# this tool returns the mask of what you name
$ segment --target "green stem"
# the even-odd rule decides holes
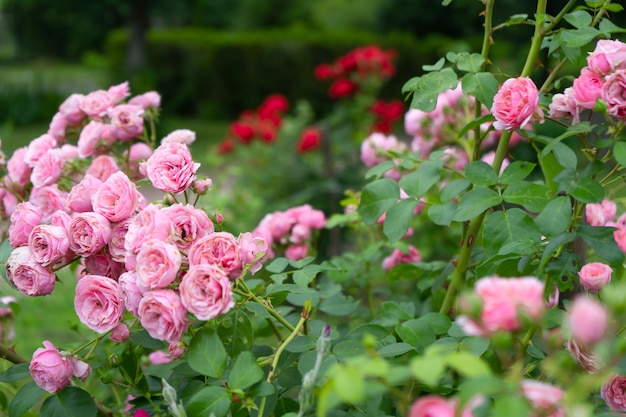
[[[544,19],[546,11],[547,0],[538,0],[535,16],[535,29],[530,48],[524,67],[521,74],[521,77],[526,77],[530,76],[535,66],[545,32],[544,31]]]
[[[12,350],[8,348],[3,345],[0,345],[0,358],[7,360],[15,364],[24,363],[28,363],[29,361],[18,354]]]
[[[268,305],[267,301],[257,296],[248,289],[243,280],[236,281],[242,285],[239,285],[245,289],[241,290],[237,288],[233,288],[233,292],[242,296],[253,300],[258,303],[266,309],[266,311],[286,328],[290,331],[294,331],[294,326],[289,323],[284,317],[270,306]]]

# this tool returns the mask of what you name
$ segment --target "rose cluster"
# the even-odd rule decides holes
[[[378,132],[388,134],[393,131],[393,123],[399,120],[401,120],[404,114],[404,104],[399,100],[384,101],[379,99],[374,101],[374,103],[369,107],[370,112],[376,119],[371,129],[374,132]]]

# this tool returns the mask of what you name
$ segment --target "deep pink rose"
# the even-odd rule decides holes
[[[24,160],[28,166],[33,167],[41,157],[48,151],[56,147],[57,143],[56,139],[52,136],[48,134],[44,134],[31,141],[24,156]]]
[[[539,101],[539,95],[537,87],[531,79],[526,77],[519,77],[507,79],[500,88],[495,96],[491,111],[496,120],[493,125],[496,130],[516,130],[524,127],[534,118],[543,122],[543,111],[538,107]]]
[[[603,82],[601,76],[585,68],[583,68],[580,75],[573,81],[574,98],[579,106],[585,109],[593,109],[597,99],[601,97]]]
[[[21,246],[13,250],[9,256],[6,263],[6,271],[7,279],[22,293],[29,296],[40,296],[50,294],[53,290],[55,285],[56,277],[51,268],[43,266],[34,260],[28,246]]]
[[[102,181],[106,181],[110,176],[116,172],[121,171],[116,161],[111,157],[107,155],[100,155],[92,160],[92,162],[88,169],[87,168],[86,174],[90,174],[94,176]]]
[[[214,232],[195,241],[191,246],[188,255],[190,266],[205,264],[210,264],[219,266],[232,279],[237,278],[242,269],[242,265],[239,253],[239,244],[236,238],[231,234],[227,232]]]
[[[606,334],[609,324],[609,316],[608,311],[605,306],[598,301],[584,295],[580,295],[576,297],[567,310],[566,320],[574,339],[585,345],[592,345],[602,340]]]
[[[86,95],[80,102],[80,110],[84,112],[87,115],[97,120],[99,120],[107,114],[108,109],[115,104],[110,94],[104,90],[96,90]]]
[[[75,212],[86,212],[93,211],[92,197],[103,182],[101,180],[90,174],[86,174],[79,183],[73,186],[68,195],[66,202],[67,208]]]
[[[204,265],[192,266],[183,278],[179,287],[181,300],[183,305],[200,320],[209,320],[227,312],[234,306],[229,278],[222,269],[215,265],[206,264]]]
[[[42,217],[42,213],[40,209],[30,202],[23,202],[18,204],[15,210],[11,215],[10,220],[10,224],[8,234],[9,242],[13,248],[28,244],[28,238],[34,227],[40,224]]]
[[[156,289],[164,288],[174,282],[181,265],[182,257],[179,251],[175,245],[166,243],[158,239],[151,239],[143,244],[138,253],[136,258],[137,262],[136,272],[137,276],[137,284],[139,288],[145,291]]]
[[[85,113],[81,109],[81,103],[85,96],[82,94],[72,94],[59,106],[59,113],[63,116],[67,123],[69,125],[73,126],[81,122],[85,116]]]
[[[205,211],[198,209],[191,205],[174,204],[162,210],[169,217],[174,229],[174,243],[181,251],[188,251],[191,245],[197,240],[214,232],[214,226]]]
[[[120,292],[127,310],[134,315],[138,317],[138,308],[144,292],[137,286],[137,276],[135,272],[126,272],[120,275],[118,281]]]
[[[605,82],[602,91],[602,98],[607,104],[607,112],[611,115],[619,119],[626,119],[626,69],[620,69],[615,72],[606,76]]]
[[[49,225],[36,225],[30,234],[28,243],[33,259],[44,267],[52,265],[65,258],[69,251],[69,242],[65,228],[59,226]]]
[[[65,210],[66,204],[67,193],[63,192],[59,189],[57,184],[53,184],[47,186],[35,188],[32,189],[30,194],[29,201],[40,209],[42,213],[42,222],[48,222],[53,214],[58,210]]]
[[[104,276],[94,275],[86,275],[79,280],[76,285],[74,303],[75,310],[81,322],[91,329],[99,333],[105,333],[115,328],[121,321],[125,308],[123,300],[121,296],[118,283],[112,279]]]
[[[68,234],[71,250],[78,255],[85,256],[94,254],[101,250],[110,240],[111,236],[111,230],[110,223],[103,215],[93,212],[78,213],[70,222],[68,229]]]
[[[159,146],[145,163],[146,174],[155,188],[165,192],[175,193],[179,193],[187,189],[196,177],[196,172],[200,165],[193,162],[192,156],[187,145],[176,142],[169,142]]]
[[[130,335],[128,327],[123,323],[119,323],[116,327],[112,329],[110,336],[110,339],[117,343],[121,343],[125,341],[129,338]]]
[[[178,294],[175,291],[167,289],[145,292],[138,308],[138,316],[142,325],[153,338],[166,341],[170,343],[176,343],[180,341],[189,324],[189,319],[187,315],[187,311],[183,305]]]
[[[604,400],[611,410],[621,412],[626,412],[626,376],[618,374],[612,374],[603,384],[601,388],[601,395]]]
[[[417,263],[422,261],[422,256],[418,249],[411,245],[409,245],[408,249],[408,253],[398,249],[394,249],[391,255],[385,258],[382,262],[382,269],[389,270],[398,264],[407,263]]]
[[[137,201],[137,187],[122,171],[118,171],[110,176],[106,181],[99,186],[92,198],[93,211],[99,213],[112,222],[119,222],[131,216],[134,212]]]
[[[596,293],[599,291],[611,281],[612,269],[610,266],[599,262],[592,262],[584,265],[578,273],[581,285],[589,292]]]
[[[184,144],[189,145],[195,141],[196,137],[196,132],[186,129],[179,129],[174,131],[173,131],[166,136],[161,140],[161,144],[165,143],[174,142],[180,143]]]
[[[150,91],[139,95],[135,96],[131,98],[128,102],[128,104],[136,105],[140,106],[144,109],[152,108],[157,109],[160,107],[161,101],[161,97],[159,93],[155,91]]]
[[[265,260],[268,249],[268,244],[266,240],[261,237],[256,237],[252,235],[253,234],[248,232],[240,234],[238,240],[240,252],[240,257],[243,269],[247,265],[249,265],[248,270],[253,274],[262,268],[262,262]]]
[[[73,374],[73,365],[70,358],[62,355],[52,343],[47,340],[43,342],[44,348],[38,348],[33,354],[29,367],[30,374],[37,385],[43,389],[50,393],[55,393],[60,391],[70,384]]]
[[[16,150],[7,162],[7,177],[10,182],[15,185],[17,189],[22,190],[27,183],[29,182],[32,169],[25,161],[25,156],[27,152],[27,147],[23,147]]]
[[[551,417],[565,417],[565,412],[562,406],[562,402],[564,397],[564,393],[562,389],[546,383],[534,380],[526,379],[521,382],[520,386],[522,393],[532,406],[538,413],[532,415]]]
[[[142,135],[144,128],[144,118],[143,120],[144,109],[140,106],[129,104],[120,104],[109,109],[108,113],[111,120],[111,135],[122,141],[128,141],[137,138]]]
[[[306,257],[308,252],[308,248],[306,244],[292,244],[287,247],[285,251],[285,258],[292,260],[298,260],[302,259]]]
[[[61,158],[59,149],[55,148],[50,150],[43,154],[35,164],[31,173],[30,179],[34,187],[41,187],[53,184],[58,180],[61,175],[64,162]]]

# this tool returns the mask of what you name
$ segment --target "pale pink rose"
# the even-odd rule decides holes
[[[40,224],[42,217],[42,211],[36,206],[29,202],[23,202],[18,204],[15,211],[11,214],[8,234],[9,241],[12,247],[15,248],[28,244],[28,238],[34,227]]]
[[[524,127],[533,119],[543,122],[543,113],[539,106],[539,93],[537,87],[531,79],[526,77],[519,77],[507,79],[500,88],[495,96],[491,111],[496,120],[493,125],[496,130],[516,130]]]
[[[185,144],[174,142],[169,142],[159,146],[145,163],[146,174],[155,188],[165,192],[175,193],[179,193],[187,189],[196,177],[196,172],[200,165],[193,162],[191,153]]]
[[[587,223],[593,226],[604,226],[608,223],[613,221],[615,217],[617,208],[615,203],[612,200],[605,199],[600,203],[590,203],[585,206],[585,219]]]
[[[185,252],[188,251],[192,244],[197,240],[214,232],[214,226],[205,211],[198,209],[191,205],[174,204],[162,210],[169,218],[173,226],[174,232],[174,244],[181,250]]]
[[[541,416],[552,417],[565,417],[565,411],[562,405],[564,394],[563,390],[550,384],[534,380],[526,379],[521,382],[520,387],[522,393],[536,412],[532,415],[535,417]]]
[[[152,154],[152,148],[144,142],[139,142],[132,145],[129,150],[128,159],[128,166],[131,176],[135,180],[137,180],[145,178],[145,173],[142,174],[140,171],[140,163],[146,161]]]
[[[581,285],[588,291],[593,293],[597,293],[611,281],[611,276],[613,271],[611,267],[605,264],[598,262],[592,262],[584,265],[578,273]]]
[[[180,252],[175,245],[166,243],[158,239],[151,239],[143,244],[138,253],[136,258],[137,262],[136,272],[137,276],[137,284],[142,291],[164,288],[174,282],[180,268],[182,259]]]
[[[406,133],[410,136],[416,136],[420,133],[423,122],[428,119],[428,114],[418,109],[409,109],[404,116],[404,128]]]
[[[126,308],[129,312],[138,317],[138,308],[144,292],[137,286],[137,277],[135,271],[132,272],[126,272],[120,275],[118,281],[120,292]]]
[[[190,145],[195,141],[196,137],[196,132],[186,129],[179,129],[170,133],[161,140],[161,144],[166,143],[175,142]]]
[[[123,171],[119,171],[114,173],[99,186],[92,198],[93,211],[99,213],[112,222],[119,222],[131,216],[134,212],[137,201],[137,187],[133,184]]]
[[[56,139],[52,136],[48,134],[44,134],[31,141],[24,156],[24,160],[29,167],[34,167],[37,161],[48,151],[56,147],[57,143]]]
[[[144,121],[143,119],[144,109],[140,106],[128,104],[120,104],[109,109],[108,113],[110,118],[111,128],[111,135],[122,141],[130,141],[142,135],[144,128]]]
[[[71,359],[72,363],[73,375],[74,376],[80,379],[84,382],[91,373],[91,366],[85,362],[76,358],[76,357],[72,356]],[[62,352],[63,354],[68,352]]]
[[[34,260],[44,266],[52,265],[65,258],[69,251],[69,242],[65,228],[59,226],[47,225],[36,225],[33,229],[29,236],[28,245]]]
[[[167,289],[162,289],[145,292],[138,308],[138,315],[141,324],[146,330],[150,336],[158,340],[162,340],[172,343],[176,343],[180,341],[189,324],[189,319],[187,315],[187,311],[183,305],[178,294],[175,291]]]
[[[44,348],[39,348],[34,352],[29,365],[29,370],[33,379],[38,386],[48,392],[53,394],[60,391],[70,384],[73,376],[73,365],[70,358],[62,355],[52,343],[47,340],[43,342]]]
[[[310,205],[306,204],[301,206],[292,208],[287,210],[286,214],[295,216],[296,222],[301,224],[312,229],[321,229],[325,227],[326,223],[326,219],[324,214],[322,211],[313,209]]]
[[[103,182],[101,180],[90,174],[86,174],[79,183],[73,186],[68,195],[66,202],[67,208],[75,212],[86,212],[93,211],[92,197]]]
[[[100,334],[105,333],[115,328],[121,321],[125,308],[123,300],[121,296],[118,283],[114,280],[105,276],[93,275],[86,275],[80,279],[77,283],[75,291],[74,304],[75,310],[81,322],[91,329]]]
[[[62,227],[67,230],[68,227],[71,220],[71,216],[65,211],[61,210],[56,210],[52,215],[50,219],[50,224],[55,226],[59,226]]]
[[[172,362],[173,359],[170,354],[159,350],[152,352],[148,355],[148,358],[151,365],[159,365],[166,364]]]
[[[603,383],[600,391],[603,399],[611,410],[621,412],[626,412],[626,376],[618,374],[613,374]]]
[[[588,66],[591,70],[601,75],[604,75],[616,69],[626,67],[626,44],[618,40],[599,40],[593,52],[587,57]]]
[[[0,210],[0,215],[3,217],[7,217],[11,216],[16,209],[18,204],[20,203],[17,196],[13,193],[3,188],[0,188],[0,199],[1,203]],[[5,229],[2,231],[6,231],[6,226],[0,226],[0,229]]]
[[[414,136],[411,142],[411,150],[414,152],[419,152],[420,158],[423,159],[427,159],[433,149],[440,143],[440,139],[435,137],[429,138],[425,138],[422,136]]]
[[[92,162],[88,169],[87,168],[86,174],[90,174],[94,176],[102,181],[105,181],[112,175],[116,172],[121,171],[115,159],[107,155],[100,155],[92,160]]]
[[[107,245],[102,250],[92,255],[81,258],[86,274],[105,276],[117,280],[122,273],[126,271],[124,263],[114,261],[111,254],[110,254]]]
[[[585,109],[593,109],[597,99],[601,97],[603,82],[601,76],[593,72],[586,68],[583,68],[579,76],[573,81],[574,98],[579,106]]]
[[[605,82],[602,91],[602,99],[607,103],[607,113],[619,119],[626,119],[626,69],[619,69],[613,73],[606,76]]]
[[[61,175],[64,161],[61,158],[59,150],[55,148],[48,151],[43,155],[39,159],[35,164],[31,173],[30,179],[34,187],[41,187],[53,184],[58,180]]]
[[[149,204],[131,219],[126,236],[124,246],[128,254],[136,255],[144,244],[149,240],[156,239],[166,242],[172,242],[172,238],[174,233],[173,224],[161,206],[153,204]]]
[[[253,274],[262,268],[262,262],[265,260],[268,249],[268,244],[264,238],[252,236],[252,233],[247,232],[239,235],[238,241],[240,252],[240,257],[242,264],[242,268],[244,268],[248,265],[248,270]]]
[[[182,280],[179,287],[181,300],[186,309],[195,315],[198,320],[209,320],[227,312],[234,306],[229,278],[223,270],[217,266],[212,264],[204,264],[190,267],[189,271],[185,275]]]
[[[39,296],[46,295],[52,292],[55,285],[56,277],[51,268],[43,266],[34,260],[28,246],[23,246],[13,249],[6,262],[6,271],[7,279],[22,293],[29,296]]]
[[[382,268],[386,270],[390,270],[395,266],[404,263],[417,263],[422,261],[422,256],[418,249],[412,245],[409,245],[407,253],[399,249],[394,249],[391,255],[385,258],[382,262]]]
[[[168,351],[170,356],[174,359],[177,359],[183,355],[185,351],[185,347],[183,343],[170,343],[168,347]]]
[[[42,213],[42,222],[48,222],[53,214],[58,210],[66,210],[66,203],[67,193],[63,192],[59,189],[57,184],[53,184],[48,186],[32,188],[30,195],[29,201],[40,209]]]
[[[84,158],[105,152],[112,144],[110,137],[111,137],[110,126],[107,125],[99,121],[93,120],[82,128],[77,144],[78,151],[80,157]]]
[[[453,146],[443,148],[444,154],[441,158],[445,163],[447,167],[450,167],[458,171],[462,171],[465,167],[465,166],[469,161],[469,157],[465,151],[461,147]]]
[[[456,399],[449,400],[438,395],[430,394],[418,398],[412,405],[409,412],[409,417],[453,417],[457,416],[457,408],[458,408]],[[473,415],[470,409],[466,409],[461,410],[460,417],[472,417]]]
[[[108,109],[112,107],[115,103],[110,94],[104,90],[96,90],[84,96],[80,103],[80,110],[93,119],[99,120],[106,116]]]
[[[135,96],[131,98],[128,102],[128,104],[136,105],[140,106],[144,109],[152,108],[156,109],[160,108],[161,101],[161,97],[159,93],[155,91],[150,91],[139,95]]]
[[[606,334],[609,324],[609,316],[608,311],[604,305],[588,296],[581,295],[576,297],[567,310],[567,315],[566,320],[574,339],[585,345],[592,345],[602,340]]]
[[[78,124],[82,121],[86,114],[81,110],[81,104],[85,96],[82,94],[72,94],[59,106],[59,110],[58,114],[61,114],[69,125],[73,126]]]
[[[79,154],[78,147],[74,145],[68,144],[63,144],[59,149],[59,154],[62,160],[62,161],[67,162],[72,161],[78,158],[79,158]]]
[[[566,348],[570,353],[572,357],[576,360],[583,369],[590,373],[595,373],[601,368],[601,364],[599,359],[590,352],[587,346],[578,341],[574,339],[570,339],[566,344]]]
[[[404,152],[406,149],[406,144],[399,142],[397,138],[393,135],[387,136],[381,133],[374,132],[363,141],[361,145],[361,159],[366,167],[372,167],[392,158],[386,154],[389,151]]]
[[[523,323],[522,316],[536,322],[540,320],[545,309],[545,303],[543,297],[544,283],[534,277],[505,278],[490,276],[479,279],[474,286],[474,292],[482,304],[479,318],[476,322],[471,318],[464,316],[460,323],[467,324],[471,322],[471,326],[467,326],[468,331],[475,335],[489,335],[498,331],[514,331],[520,329]],[[474,333],[478,327],[481,333]]]
[[[120,103],[122,101],[130,95],[130,90],[128,80],[119,84],[111,86],[107,91],[107,93],[114,104]]]
[[[306,244],[292,244],[287,247],[285,251],[285,257],[290,260],[298,260],[302,259],[306,257],[308,252],[308,248]]]
[[[119,323],[116,327],[112,329],[110,336],[111,340],[117,343],[121,343],[125,341],[129,338],[130,335],[128,327],[123,323]]]
[[[219,266],[232,279],[237,278],[241,272],[242,266],[239,251],[239,244],[236,238],[230,232],[214,232],[196,240],[190,247],[188,255],[190,266],[205,264],[210,264]]]
[[[615,224],[616,229],[613,233],[613,237],[618,246],[622,251],[626,253],[626,226],[623,226],[619,224]],[[611,224],[607,224],[608,227]]]
[[[60,113],[56,113],[50,121],[47,133],[51,136],[56,140],[58,144],[62,143],[65,139],[66,130],[68,125],[66,118]]]
[[[125,239],[131,222],[131,218],[127,218],[122,221],[117,223],[113,225],[111,235],[111,239],[108,244],[109,252],[112,258],[116,262],[125,263],[126,259]]]
[[[212,185],[212,180],[209,178],[204,178],[206,179],[196,180],[192,183],[192,191],[199,195],[202,195],[208,192]]]
[[[25,156],[28,151],[26,147],[23,147],[16,150],[8,161],[6,166],[7,172],[7,177],[10,182],[20,190],[22,190],[29,181],[32,168],[25,162]]]
[[[111,235],[111,230],[110,223],[103,215],[93,212],[78,213],[70,222],[68,229],[68,234],[70,249],[75,253],[82,256],[92,255],[98,252],[110,241]]]

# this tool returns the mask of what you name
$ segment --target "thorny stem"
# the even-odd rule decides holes
[[[265,308],[267,312],[278,321],[286,328],[290,331],[294,331],[294,326],[289,323],[284,317],[269,305],[267,301],[255,295],[245,284],[242,280],[238,280],[239,286],[243,288],[243,290],[237,288],[233,288],[233,292],[246,298],[251,299],[259,304]]]

